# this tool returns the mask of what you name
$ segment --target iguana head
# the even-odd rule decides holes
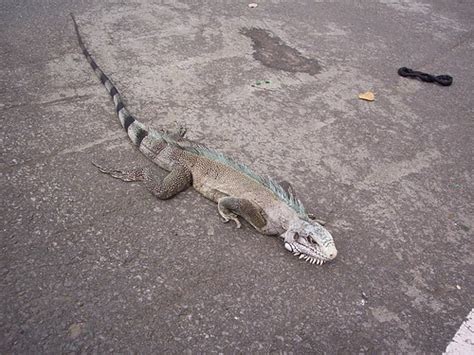
[[[335,258],[337,254],[337,250],[333,239],[330,233],[321,225],[314,221],[306,221],[301,219],[297,219],[291,223],[287,231],[281,236],[284,238],[285,248],[296,256],[309,262],[320,265]]]

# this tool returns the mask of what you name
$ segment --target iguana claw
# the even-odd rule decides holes
[[[327,224],[327,222],[325,220],[317,219],[315,215],[311,213],[308,213],[308,217],[312,220],[318,223],[323,226]]]
[[[230,217],[224,217],[223,219],[223,223],[227,223],[231,220],[233,220],[236,224],[236,228],[240,229],[241,228],[241,224],[238,218],[239,217],[228,216]]]
[[[153,195],[162,200],[171,198],[192,185],[198,192],[218,203],[218,210],[225,222],[234,221],[237,228],[241,228],[240,217],[262,234],[274,235],[283,231],[284,247],[295,256],[318,265],[333,259],[338,255],[332,235],[323,226],[325,222],[306,215],[304,207],[296,197],[295,192],[290,184],[283,182],[279,184],[269,178],[258,175],[247,167],[213,150],[185,138],[187,126],[176,124],[175,129],[155,131],[147,127],[132,116],[128,110],[118,90],[103,71],[99,67],[88,51],[82,39],[75,19],[71,14],[80,49],[113,100],[118,118],[122,126],[135,146],[155,163],[169,172],[163,179],[155,176],[148,167],[119,170],[103,167],[93,162],[100,172],[121,180],[141,182]]]

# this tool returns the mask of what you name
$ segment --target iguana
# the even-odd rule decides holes
[[[95,164],[102,172],[124,181],[141,181],[147,189],[159,199],[168,199],[191,186],[207,198],[217,203],[218,211],[226,223],[232,219],[240,229],[239,217],[243,218],[259,232],[265,235],[280,236],[284,243],[284,247],[296,256],[309,262],[320,265],[336,257],[337,251],[331,234],[319,223],[311,219],[301,203],[295,196],[291,188],[285,189],[283,185],[255,173],[246,166],[235,161],[214,150],[184,138],[186,132],[183,128],[173,131],[159,131],[148,128],[129,113],[117,89],[96,63],[83,43],[75,18],[71,13],[79,44],[85,57],[98,77],[109,93],[115,105],[115,109],[121,124],[134,144],[141,152],[160,167],[168,171],[168,175],[160,181],[156,179],[148,168],[137,168],[126,170],[108,169]]]

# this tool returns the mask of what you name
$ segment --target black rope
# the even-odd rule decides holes
[[[402,67],[398,69],[398,73],[400,76],[407,77],[417,78],[423,81],[428,82],[435,82],[443,86],[449,86],[453,83],[453,78],[449,75],[440,75],[436,76],[418,71],[415,71],[411,69],[404,67]]]

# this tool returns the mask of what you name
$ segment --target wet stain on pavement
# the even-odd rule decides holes
[[[268,30],[256,28],[243,28],[240,32],[244,35],[252,39],[254,51],[253,56],[257,60],[268,67],[289,72],[303,72],[314,75],[320,72],[321,67],[316,59],[306,58],[297,50],[289,46],[277,36]]]

